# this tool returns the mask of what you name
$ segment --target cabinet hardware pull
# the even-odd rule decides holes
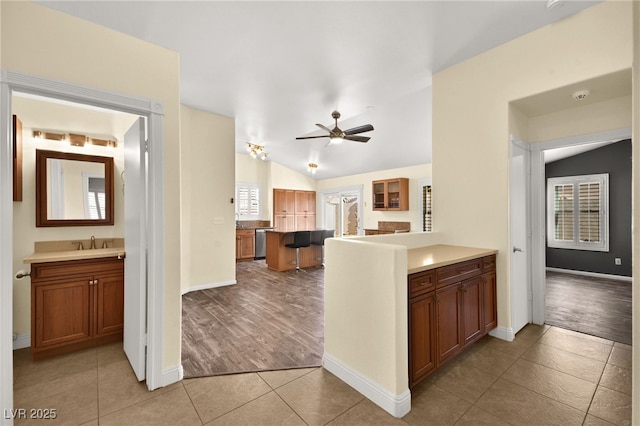
[[[424,286],[427,285],[427,282],[423,282],[419,283],[420,286]]]

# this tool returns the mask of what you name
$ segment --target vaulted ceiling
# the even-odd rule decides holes
[[[41,4],[179,52],[181,102],[187,106],[235,118],[236,152],[246,153],[246,142],[265,145],[268,159],[305,174],[309,161],[319,165],[315,179],[322,179],[431,162],[431,78],[434,73],[524,34],[583,10],[600,1],[565,1],[550,9],[544,1],[280,1],[40,1]],[[342,130],[369,123],[376,129],[363,135],[372,137],[368,143],[349,142],[327,146],[329,138],[296,140],[297,136],[322,135],[315,122],[333,128],[331,113],[334,109],[343,114],[338,124]]]

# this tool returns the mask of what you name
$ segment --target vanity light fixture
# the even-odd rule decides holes
[[[265,148],[264,146],[251,143],[247,143],[247,152],[248,150],[250,156],[255,159],[259,157],[262,160],[266,160],[268,153],[264,150]]]
[[[317,170],[318,166],[316,163],[308,163],[307,171],[311,173],[311,174],[315,174]]]
[[[117,140],[107,139],[92,138],[86,135],[70,133],[57,133],[38,130],[33,130],[33,138],[41,140],[48,140],[65,142],[72,146],[82,147],[86,145],[94,145],[109,148],[117,148]]]

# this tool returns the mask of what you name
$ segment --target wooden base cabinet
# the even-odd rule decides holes
[[[497,326],[495,256],[493,255],[410,275],[408,276],[409,348],[409,387],[413,388],[444,364],[452,359]]]
[[[33,358],[37,359],[111,342],[122,340],[124,309],[124,260],[115,258],[82,260],[33,264],[31,269],[32,285],[32,344],[31,349]]]
[[[254,260],[255,255],[255,229],[245,229],[243,230],[236,230],[236,261]]]

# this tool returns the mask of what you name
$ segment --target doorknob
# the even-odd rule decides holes
[[[514,254],[516,252],[522,252],[524,251],[520,248],[514,246],[513,249]]]

